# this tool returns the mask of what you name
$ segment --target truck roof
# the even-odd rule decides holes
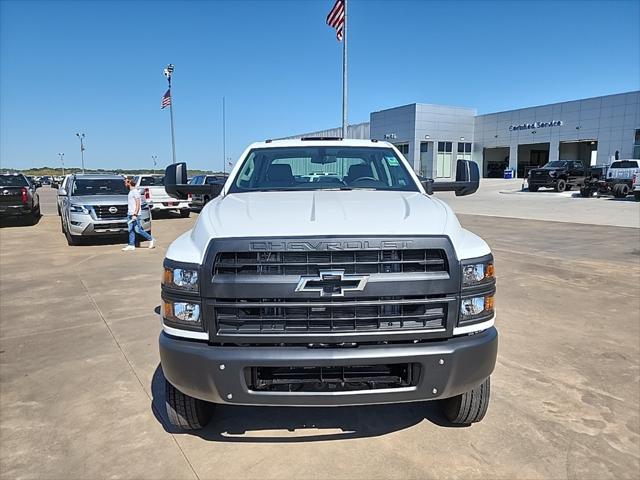
[[[117,179],[124,180],[123,176],[119,174],[110,174],[106,173],[104,174],[74,174],[75,177],[79,179],[94,180],[113,179]]]
[[[308,137],[310,138],[274,140],[268,140],[261,142],[252,143],[248,149],[259,148],[288,147],[319,146],[325,146],[362,147],[379,147],[388,148],[393,146],[390,143],[385,141],[358,139],[347,139],[331,138],[323,139],[319,137]]]

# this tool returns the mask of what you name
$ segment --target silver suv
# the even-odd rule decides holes
[[[65,188],[58,189],[62,231],[65,235],[69,245],[77,245],[83,237],[102,236],[123,234],[128,232],[127,215],[127,199],[128,191],[124,183],[124,177],[119,175],[97,174],[76,174],[66,180]],[[143,199],[140,216],[142,227],[150,233],[151,227],[151,219],[149,207]]]

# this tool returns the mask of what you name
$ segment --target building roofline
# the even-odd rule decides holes
[[[630,91],[605,95],[601,95],[590,97],[567,100],[560,101],[546,104],[527,106],[515,108],[507,110],[497,111],[480,114],[475,116],[484,116],[510,112],[534,108],[544,107],[557,105],[566,103],[582,101],[615,96],[621,95],[625,95],[635,93],[640,93],[640,90],[634,90]]]

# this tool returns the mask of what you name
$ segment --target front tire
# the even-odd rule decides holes
[[[534,192],[534,193],[538,191],[539,187],[537,186],[531,186],[531,185],[528,187],[529,191],[530,192]]]
[[[484,417],[488,408],[490,396],[490,376],[479,386],[469,391],[462,394],[442,401],[442,412],[449,421],[454,424],[467,425],[481,421]]]
[[[180,391],[165,379],[165,398],[166,408],[170,423],[174,426],[187,430],[194,430],[203,428],[208,424],[213,414],[214,404],[188,396]]]
[[[69,233],[68,229],[64,229],[65,235],[69,246],[76,246],[80,244],[80,239],[73,235]]]
[[[554,190],[557,192],[563,192],[566,190],[567,184],[566,186],[566,181],[562,179],[558,179],[554,187]]]
[[[636,202],[640,202],[640,192],[634,192],[634,198]]]
[[[190,211],[189,209],[184,209],[180,211],[180,216],[183,218],[187,218],[189,217],[191,212]]]

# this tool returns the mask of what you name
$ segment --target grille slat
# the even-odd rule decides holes
[[[127,205],[97,205],[93,207],[95,214],[98,219],[120,219],[127,216],[127,212],[128,208]],[[118,210],[114,213],[108,211],[114,207]]]
[[[321,302],[312,300],[306,301],[284,302],[273,299],[243,299],[216,302],[214,307],[218,334],[249,334],[282,333],[286,334],[313,333],[337,333],[371,331],[420,331],[439,330],[445,328],[447,313],[447,303],[445,298],[432,299],[426,298],[377,297],[359,301]]]
[[[226,274],[235,275],[316,275],[322,269],[336,269],[343,270],[348,274],[424,273],[441,272],[448,272],[448,264],[446,254],[442,249],[417,249],[412,250],[371,250],[292,252],[222,252],[217,254],[213,269],[214,275]]]

